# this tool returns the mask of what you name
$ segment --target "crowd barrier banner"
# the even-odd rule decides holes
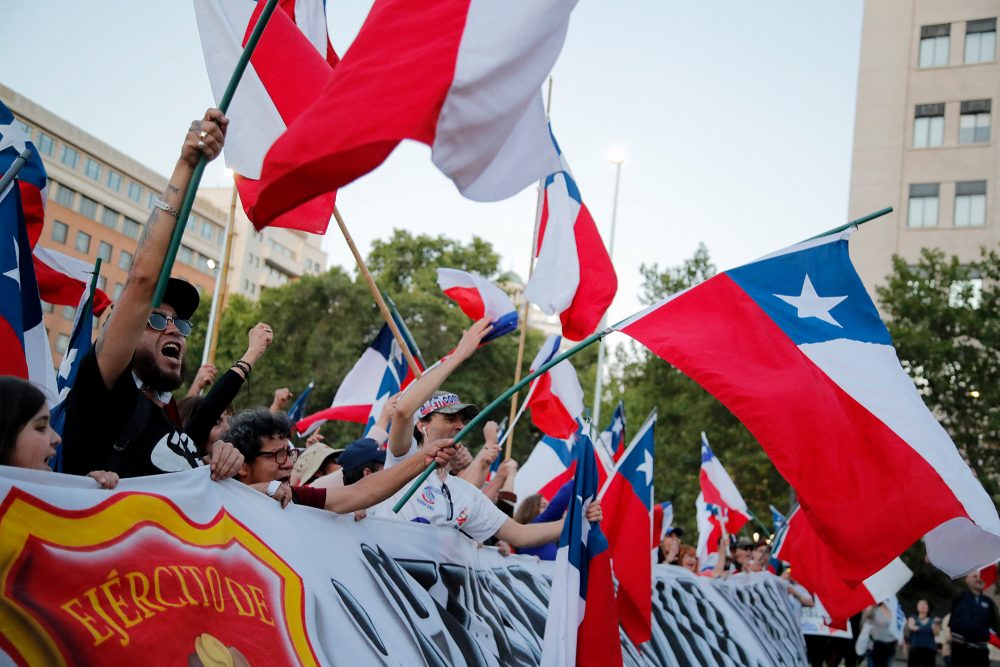
[[[362,520],[295,505],[283,510],[272,499],[234,481],[211,483],[208,469],[122,481],[114,492],[100,490],[87,478],[0,467],[0,664],[285,665],[538,665],[553,565],[520,555],[504,558],[495,549],[481,548],[457,531],[382,519]],[[723,583],[692,575],[678,567],[654,567],[653,639],[637,648],[621,635],[625,664],[658,666],[805,665],[803,638],[786,605],[783,583],[769,574],[738,576]]]

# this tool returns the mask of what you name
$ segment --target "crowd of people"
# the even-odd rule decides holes
[[[505,555],[514,551],[553,561],[572,489],[568,482],[550,501],[537,494],[518,500],[514,492],[517,462],[508,458],[491,477],[489,470],[500,454],[498,424],[487,421],[482,432],[484,444],[474,457],[453,439],[479,410],[442,388],[452,373],[474,354],[491,327],[486,317],[470,326],[450,355],[385,404],[366,436],[341,447],[330,447],[317,432],[299,448],[292,444],[294,426],[284,410],[292,396],[286,388],[276,390],[272,404],[235,413],[231,405],[274,339],[272,328],[261,322],[249,331],[246,352],[221,374],[212,365],[201,366],[187,395],[178,400],[172,395],[181,385],[186,346],[200,298],[197,290],[185,281],[171,277],[161,304],[152,309],[153,293],[188,183],[200,158],[214,159],[223,147],[228,120],[212,108],[190,126],[170,181],[145,225],[126,284],[91,351],[83,358],[74,384],[64,401],[66,419],[62,439],[52,427],[46,396],[31,384],[15,377],[0,377],[0,464],[47,471],[61,439],[64,472],[92,477],[99,486],[112,490],[122,478],[178,472],[208,466],[213,481],[235,479],[286,507],[292,503],[355,516],[356,521],[373,516],[455,528],[480,543],[496,545]],[[996,629],[996,606],[970,574],[969,586],[943,621],[930,616],[924,601],[905,625],[910,665],[932,664],[937,652],[949,653],[954,664],[977,664],[991,626]],[[813,596],[793,580],[790,568],[772,558],[768,542],[733,539],[724,533],[718,551],[700,563],[694,547],[683,542],[683,530],[670,527],[659,547],[658,562],[688,569],[696,575],[720,578],[770,570],[784,578],[793,611],[815,605]],[[871,626],[869,649],[874,666],[883,665],[896,652],[897,640],[886,632],[891,621],[883,604],[865,611],[856,621]],[[397,515],[391,510],[410,484],[433,461],[440,467]],[[811,664],[838,664],[841,654],[831,641],[809,643]],[[586,517],[600,521],[600,503],[592,503]]]

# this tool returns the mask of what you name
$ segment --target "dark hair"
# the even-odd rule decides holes
[[[227,431],[222,435],[222,440],[229,442],[241,452],[248,463],[259,456],[261,448],[261,438],[280,437],[289,438],[293,424],[284,412],[272,413],[268,408],[256,408],[239,413],[231,419]]]
[[[522,500],[514,514],[514,520],[521,524],[526,524],[530,523],[539,516],[542,510],[541,505],[544,496],[537,494],[532,494]]]
[[[11,376],[0,376],[0,463],[5,463],[12,455],[17,438],[20,432],[25,426],[46,403],[45,394],[32,384],[20,378]]]
[[[383,464],[376,462],[370,462],[361,466],[356,467],[349,471],[344,470],[343,475],[343,482],[345,486],[353,484],[364,478],[366,469],[372,473],[378,472]]]

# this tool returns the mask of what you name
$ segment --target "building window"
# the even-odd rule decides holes
[[[181,245],[179,256],[179,260],[183,263],[188,265],[192,265],[194,261],[194,253],[192,249],[186,246]]]
[[[996,40],[996,18],[967,21],[964,57],[964,63],[969,64],[988,62],[995,60]]]
[[[74,148],[64,144],[61,157],[61,162],[72,169],[76,168],[79,158],[79,154]]]
[[[107,186],[112,190],[116,192],[120,192],[122,181],[122,177],[119,173],[109,169],[108,173],[107,182]]]
[[[209,258],[201,254],[198,253],[196,261],[197,268],[201,271],[205,273],[212,273],[212,269],[209,265]]]
[[[225,230],[221,228],[218,228],[217,233],[217,245],[223,246],[225,242]]]
[[[88,158],[85,164],[85,175],[96,181],[100,181],[102,168],[99,163],[92,159]]]
[[[35,144],[41,153],[50,156],[54,153],[54,142],[51,137],[42,132],[39,132],[38,142]]]
[[[120,297],[124,287],[123,283],[119,282],[114,286],[113,296],[113,300],[117,301]]]
[[[913,148],[923,148],[941,146],[943,142],[944,126],[944,103],[916,105],[913,135]]]
[[[91,236],[84,232],[78,231],[76,236],[75,247],[80,253],[88,254],[90,248]]]
[[[56,194],[55,200],[57,204],[59,204],[67,208],[72,208],[75,200],[76,191],[64,185],[60,184]]]
[[[990,141],[991,115],[991,99],[965,101],[961,102],[961,111],[959,129],[959,143],[965,144],[972,143],[984,143]]]
[[[956,182],[955,210],[954,225],[958,227],[984,226],[986,222],[986,182],[982,181]]]
[[[147,208],[151,210],[154,206],[153,205],[153,201],[157,198],[154,192],[151,191],[147,193]]]
[[[923,68],[947,66],[949,47],[950,24],[938,24],[938,25],[921,26],[921,36],[918,67]]]
[[[75,314],[75,308],[69,305],[65,305],[61,310],[61,315],[63,319],[70,321],[74,320]]]
[[[85,196],[81,195],[78,210],[84,216],[92,220],[97,220],[97,202]]]
[[[100,290],[106,290],[107,284],[107,277],[102,275],[98,277],[97,285]]]
[[[97,256],[101,259],[106,262],[110,261],[112,255],[113,249],[112,245],[104,241],[100,241]]]
[[[141,203],[143,188],[138,184],[134,182],[130,182],[128,188],[128,197],[137,203]]]
[[[59,334],[56,345],[56,352],[59,354],[65,354],[68,347],[69,341],[69,336],[65,334]]]
[[[119,269],[127,270],[131,267],[133,259],[133,255],[129,251],[121,250],[118,265]]]
[[[213,225],[209,222],[205,220],[202,220],[201,223],[200,233],[203,238],[210,240],[214,237]]]
[[[105,226],[111,229],[117,229],[118,219],[119,213],[111,209],[106,207],[102,210],[101,223]]]
[[[45,313],[53,313],[54,311],[54,305],[50,303],[42,301],[42,308]]]
[[[909,204],[907,222],[908,227],[917,228],[938,226],[939,184],[911,184],[909,190]]]
[[[61,244],[65,244],[68,236],[68,226],[60,221],[54,221],[53,223],[51,236],[53,241]]]
[[[140,223],[125,216],[123,224],[122,233],[128,237],[136,240],[140,235],[141,227]]]

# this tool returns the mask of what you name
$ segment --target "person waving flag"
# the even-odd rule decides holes
[[[882,569],[922,537],[931,562],[950,576],[960,576],[996,561],[1000,554],[1000,518],[993,502],[934,415],[925,406],[913,382],[900,363],[889,334],[851,262],[848,245],[851,230],[830,233],[786,248],[752,263],[715,275],[697,286],[664,299],[615,327],[640,342],[711,392],[749,429],[795,492],[814,529],[828,543],[835,568],[845,581],[855,586]]]
[[[518,321],[517,310],[509,296],[496,285],[482,276],[457,269],[437,268],[437,281],[443,292],[461,308],[462,312],[475,322],[487,315],[490,319],[491,331],[483,340],[483,344],[517,329]]]
[[[726,523],[725,530],[730,535],[734,535],[746,524],[750,517],[745,501],[719,460],[712,451],[705,433],[703,431],[701,450],[702,459],[699,480],[701,492],[697,499],[699,531],[697,554],[702,567],[708,565],[722,536],[722,522]]]
[[[654,428],[657,416],[654,410],[625,450],[599,494],[605,515],[601,525],[609,541],[614,574],[618,581],[617,606],[621,627],[636,646],[651,639],[652,564],[649,551],[652,534]]]
[[[587,434],[580,434],[575,445],[576,473],[574,477],[573,496],[566,514],[556,557],[540,662],[541,667],[568,667],[575,665],[607,667],[623,664],[608,543],[599,523],[588,521],[587,514],[590,506],[597,501],[598,481],[592,442]]]

